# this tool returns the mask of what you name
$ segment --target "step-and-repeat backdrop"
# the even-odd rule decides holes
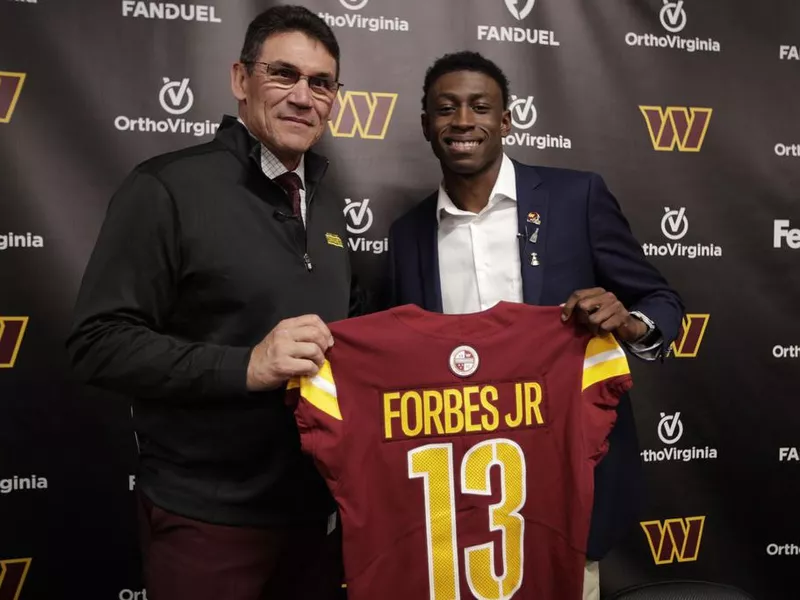
[[[382,270],[390,222],[437,187],[440,171],[418,125],[424,69],[445,52],[473,48],[499,63],[511,80],[513,132],[504,140],[508,155],[526,162],[599,171],[618,198],[646,254],[684,296],[688,314],[672,358],[662,365],[634,361],[634,403],[648,488],[642,522],[602,564],[603,591],[610,592],[635,583],[669,579],[704,579],[740,585],[761,600],[794,599],[800,556],[800,407],[798,403],[800,196],[800,5],[794,0],[309,0],[307,5],[333,28],[341,42],[343,89],[321,150],[335,162],[337,176],[327,181],[345,200],[356,265],[368,282],[376,282]],[[129,0],[0,0],[0,568],[0,599],[144,600],[135,530],[135,446],[126,399],[76,385],[70,376],[63,347],[79,282],[111,194],[135,164],[153,155],[210,139],[223,113],[235,113],[228,77],[250,19],[270,1],[204,0],[207,4]]]

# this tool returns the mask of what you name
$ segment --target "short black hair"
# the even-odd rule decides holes
[[[495,63],[476,52],[470,51],[458,51],[460,52],[446,54],[435,61],[432,66],[428,68],[425,77],[423,89],[422,106],[424,112],[427,98],[430,89],[439,78],[451,72],[464,71],[472,71],[482,73],[490,77],[496,81],[501,89],[504,109],[508,106],[509,98],[509,81],[503,72]]]
[[[339,74],[340,48],[334,33],[325,21],[304,7],[293,5],[280,5],[268,9],[262,12],[253,19],[248,26],[240,55],[240,61],[246,66],[247,72],[251,74],[253,62],[257,61],[263,44],[268,37],[280,33],[295,31],[301,32],[311,38],[318,40],[326,49],[336,61],[337,79]]]

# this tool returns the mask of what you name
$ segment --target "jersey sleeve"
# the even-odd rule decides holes
[[[586,347],[582,374],[583,418],[584,436],[588,458],[597,462],[605,455],[608,449],[607,439],[616,420],[617,415],[616,410],[620,396],[632,387],[632,380],[626,355],[622,347],[611,333],[591,338]]]
[[[330,361],[326,360],[317,375],[310,377],[292,378],[287,385],[287,403],[294,412],[295,420],[299,431],[302,451],[312,456],[318,468],[330,486],[337,479],[338,467],[338,459],[341,453],[337,448],[344,433],[344,422],[340,408],[337,390]]]

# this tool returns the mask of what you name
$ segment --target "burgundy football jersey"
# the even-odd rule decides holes
[[[456,599],[581,600],[595,465],[605,454],[619,396],[632,385],[625,354],[612,335],[596,336],[560,319],[560,309],[502,302],[487,311],[462,316],[431,313],[410,305],[330,325],[335,342],[319,375],[289,382],[289,391],[304,450],[312,455],[340,508],[348,600],[452,600]]]

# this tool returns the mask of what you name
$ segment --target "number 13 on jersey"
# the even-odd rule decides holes
[[[460,466],[460,493],[488,496],[492,494],[490,479],[491,466],[500,466],[500,501],[489,506],[489,526],[491,531],[501,531],[500,563],[504,566],[501,574],[496,573],[494,556],[496,551],[494,541],[465,548],[464,553],[465,578],[475,598],[482,600],[510,600],[522,585],[523,561],[524,519],[519,513],[526,500],[524,455],[519,445],[508,439],[501,438],[484,441],[473,446],[465,455]],[[430,444],[408,451],[409,478],[423,478],[426,516],[427,551],[431,600],[460,600],[455,494],[456,488],[452,444]]]

